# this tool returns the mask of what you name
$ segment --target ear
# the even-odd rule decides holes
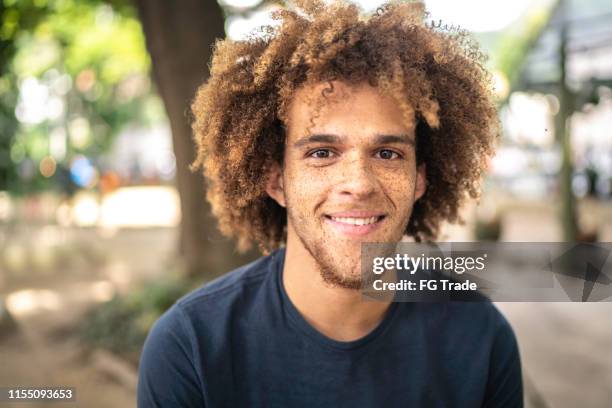
[[[278,163],[273,163],[273,164],[267,174],[266,189],[267,194],[282,207],[286,207],[282,173],[282,171]]]
[[[425,194],[427,182],[426,181],[426,166],[424,162],[417,167],[416,177],[415,194],[414,200],[416,201],[421,198]]]

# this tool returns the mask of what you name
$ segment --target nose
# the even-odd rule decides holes
[[[339,182],[337,185],[337,191],[342,195],[347,197],[352,196],[353,198],[362,199],[367,198],[375,193],[378,183],[376,176],[367,157],[360,155],[355,157],[347,158],[345,163],[341,167],[341,172]]]

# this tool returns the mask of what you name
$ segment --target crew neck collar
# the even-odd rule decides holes
[[[311,325],[302,315],[297,309],[288,296],[283,283],[283,274],[286,252],[286,248],[284,247],[274,253],[274,268],[276,285],[280,294],[282,307],[294,325],[301,331],[311,339],[317,343],[330,348],[342,350],[352,350],[366,345],[380,338],[388,329],[397,314],[398,306],[398,302],[392,302],[386,312],[382,320],[374,329],[364,336],[358,339],[350,341],[340,341],[329,338]]]

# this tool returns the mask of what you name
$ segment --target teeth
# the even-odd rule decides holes
[[[368,218],[364,218],[342,217],[334,217],[332,216],[331,218],[333,221],[360,226],[363,225],[373,224],[373,223],[377,222],[379,217],[376,216]]]

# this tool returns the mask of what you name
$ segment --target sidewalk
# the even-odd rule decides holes
[[[612,404],[612,302],[592,303],[543,303],[496,303],[497,307],[506,316],[513,328],[517,337],[522,360],[523,370],[527,375],[538,393],[546,402],[548,408],[609,408]]]
[[[10,241],[13,270],[0,270],[0,296],[6,300],[19,328],[16,332],[0,339],[0,386],[67,386],[76,388],[76,402],[53,403],[53,407],[119,408],[136,406],[135,381],[120,381],[108,375],[100,366],[108,365],[98,353],[94,353],[81,343],[75,328],[90,307],[99,302],[107,300],[117,291],[123,291],[142,280],[160,273],[160,267],[175,247],[175,230],[167,228],[140,229],[123,231],[111,236],[102,236],[94,229],[76,229],[60,233],[44,228],[28,228],[12,233]],[[58,260],[57,252],[61,250],[56,244],[61,241],[75,248],[72,261]],[[47,248],[41,236],[52,236],[52,244]],[[29,407],[48,407],[48,403],[27,403]],[[24,403],[0,404],[4,407],[23,407]]]

